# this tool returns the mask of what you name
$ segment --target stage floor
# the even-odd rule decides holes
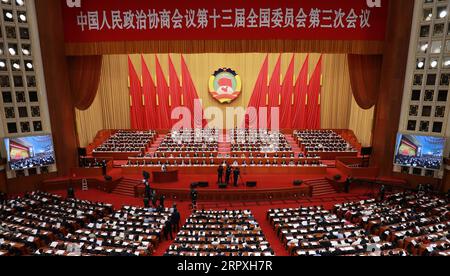
[[[254,174],[243,174],[240,179],[238,187],[233,187],[231,179],[228,189],[239,190],[251,190],[256,188],[246,188],[245,183],[250,181],[257,182],[257,189],[291,188],[293,187],[293,182],[296,180],[302,180],[304,181],[322,179],[327,176],[324,174],[290,175]],[[176,190],[185,189],[190,189],[190,184],[194,182],[208,182],[210,187],[198,189],[218,189],[217,175],[193,174],[180,174],[178,182],[170,183],[164,183],[160,184],[151,182],[151,187],[158,189],[172,189]],[[126,178],[141,181],[143,176],[135,174],[136,175],[122,175]]]

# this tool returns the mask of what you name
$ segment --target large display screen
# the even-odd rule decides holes
[[[4,140],[7,152],[7,159],[11,170],[21,170],[52,165],[55,164],[54,150],[52,138],[49,134],[44,136],[34,136],[15,138],[7,138]]]
[[[395,165],[398,165],[408,167],[421,168],[433,170],[440,170],[442,166],[446,139],[441,137],[402,134],[398,134],[397,138],[395,156]]]

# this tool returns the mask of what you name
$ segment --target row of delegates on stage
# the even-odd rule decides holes
[[[167,221],[171,221],[175,210],[162,207],[160,208],[141,208],[125,206],[121,209],[108,216],[88,224],[83,228],[69,234],[50,244],[48,247],[38,250],[35,254],[40,255],[65,255],[69,254],[111,256],[145,256],[152,255],[154,249],[161,241]],[[69,246],[74,244],[78,252],[71,252]]]
[[[357,224],[353,224],[341,219],[335,214],[331,213],[320,206],[314,207],[306,207],[283,209],[273,209],[268,211],[267,217],[291,255],[296,256],[352,256],[356,255],[361,256],[369,255],[380,256],[403,256],[408,255],[405,250],[397,249],[394,243],[387,241],[382,241],[381,238],[375,235],[371,235]]]
[[[181,161],[177,160],[160,160],[156,161],[140,160],[138,161],[128,160],[127,164],[122,167],[140,167],[153,166],[160,167],[164,165],[168,167],[204,167],[215,166],[219,164],[227,165],[227,161],[222,161],[219,159],[204,159],[200,160],[182,159]],[[256,160],[252,159],[248,163],[246,159],[245,161],[235,160],[232,162],[233,166],[250,167],[258,166],[261,167],[275,167],[279,166],[286,167],[292,167],[315,166],[313,167],[322,166],[326,166],[319,160],[290,160],[286,159],[278,160],[274,159],[270,160],[262,160],[264,159]]]
[[[355,152],[355,149],[344,139],[340,135],[333,131],[329,130],[308,130],[298,131],[294,131],[294,136],[298,141],[303,149],[307,152]]]
[[[104,160],[99,160],[96,158],[82,158],[81,161],[81,166],[85,168],[102,168],[107,166],[107,161],[103,159]]]
[[[290,152],[292,149],[286,138],[282,133],[278,132],[270,132],[263,130],[230,130],[231,148],[232,152]]]
[[[26,255],[30,254],[39,248],[48,244],[56,239],[89,223],[112,212],[112,206],[108,204],[98,203],[73,199],[67,199],[63,200],[61,197],[41,192],[34,192],[22,198],[17,198],[5,201],[0,206],[0,255]]]
[[[166,159],[172,159],[176,158],[180,159],[183,158],[187,159],[192,158],[234,158],[238,159],[253,158],[279,158],[283,159],[302,158],[313,158],[318,159],[321,157],[316,154],[308,153],[309,154],[299,153],[298,154],[292,153],[278,153],[280,152],[270,153],[267,152],[263,153],[256,153],[250,152],[246,153],[244,152],[239,154],[237,153],[229,153],[225,154],[217,153],[210,152],[210,153],[201,152],[189,153],[191,152],[183,153],[176,153],[178,154],[163,152],[157,152],[153,154],[150,153],[144,154],[141,153],[137,158],[146,159],[153,159],[157,158]]]
[[[335,213],[349,221],[360,224],[366,231],[380,236],[381,240],[392,242],[401,248],[414,255],[427,256],[431,255],[444,256],[450,256],[450,202],[448,197],[442,197],[427,193],[421,192],[417,193],[410,192],[390,195],[384,201],[371,200],[340,204],[335,206]]]
[[[215,152],[218,151],[219,133],[214,129],[200,129],[190,130],[184,129],[186,130],[173,131],[167,134],[165,138],[161,143],[158,149],[158,152]]]
[[[119,131],[108,139],[100,146],[95,149],[94,152],[144,152],[147,147],[149,147],[154,140],[157,135],[156,131],[152,130],[148,131]]]
[[[242,211],[241,210],[229,211],[225,210],[221,211],[211,211],[199,210],[193,212],[182,228],[174,242],[169,248],[165,254],[167,256],[273,256],[274,254],[261,229],[250,211],[246,210]]]

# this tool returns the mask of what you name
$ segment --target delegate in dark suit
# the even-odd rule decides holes
[[[227,166],[225,179],[225,183],[228,184],[229,184],[231,177],[232,170],[230,166]]]
[[[238,182],[240,174],[240,170],[239,168],[235,168],[234,172],[233,170],[234,182],[234,186],[236,187],[238,186]]]
[[[223,175],[224,169],[222,165],[220,165],[218,169],[218,183],[222,183],[223,181]]]

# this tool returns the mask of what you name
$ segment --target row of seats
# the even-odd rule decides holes
[[[155,139],[157,135],[156,131],[152,130],[146,131],[127,131],[121,130],[113,135],[108,139],[100,146],[95,149],[94,152],[101,153],[119,153],[128,152],[133,153],[144,152],[151,144]]]
[[[171,153],[161,152],[157,152],[155,153],[140,154],[138,157],[130,157],[129,160],[140,159],[144,160],[147,159],[166,159],[183,158],[187,159],[192,158],[234,158],[238,159],[253,158],[279,158],[284,159],[289,158],[291,159],[296,158],[319,159],[321,158],[316,154],[308,154],[298,153],[297,155],[292,152],[256,153],[251,152],[229,153],[226,154],[210,152],[196,152],[192,153],[188,152]]]
[[[301,149],[308,153],[327,152],[355,152],[356,150],[344,139],[340,135],[335,132],[331,130],[295,130],[293,134],[294,138],[296,138],[300,145]]]
[[[235,129],[230,131],[229,135],[231,140],[231,148],[232,152],[288,152],[292,151],[292,149],[286,138],[282,133],[275,131],[259,130],[239,129]]]
[[[291,255],[298,256],[330,256],[363,255],[374,254],[378,252],[381,254],[390,254],[389,251],[395,249],[395,244],[388,242],[384,242],[377,236],[368,235],[368,233],[357,224],[353,224],[341,219],[336,215],[320,207],[304,207],[306,208],[274,209],[268,211],[267,218],[273,226],[278,235],[287,248]],[[397,253],[404,256],[405,252],[402,251]]]
[[[422,192],[414,193],[392,194],[382,201],[373,199],[336,205],[331,212],[320,207],[311,207],[284,209],[273,209],[268,211],[267,218],[290,253],[295,256],[312,255],[327,256],[346,255],[379,256],[430,255],[448,256],[450,252],[449,232],[450,226],[450,205],[448,199],[443,198]]]
[[[336,214],[345,219],[359,224],[369,232],[378,235],[385,241],[393,242],[396,246],[405,250],[414,255],[439,255],[446,256],[450,255],[450,204],[448,199],[441,198],[431,194],[421,192],[417,193],[409,193],[395,194],[388,197],[385,201],[379,202],[372,200],[336,205],[335,210]]]
[[[192,129],[190,130],[187,129],[183,130],[169,132],[159,146],[157,152],[218,152],[219,133],[214,129]]]
[[[86,255],[115,256],[147,256],[152,255],[154,248],[158,245],[166,221],[171,220],[172,213],[168,208],[161,211],[154,209],[147,209],[125,206],[121,210],[117,211],[106,217],[99,219],[72,233],[70,233],[46,247],[40,249],[35,252],[35,255]]]
[[[64,200],[60,197],[40,192],[35,192],[24,197],[6,201],[0,207],[0,249],[3,255],[17,255],[28,254],[67,233],[74,231],[99,218],[110,213],[113,210],[111,205],[100,203],[95,203],[73,199]]]
[[[61,197],[41,192],[35,192],[24,197],[5,201],[0,206],[0,256],[7,255],[46,255],[77,256],[81,255],[120,256],[142,256],[151,255],[161,239],[161,234],[167,222],[172,220],[174,209],[147,209],[126,206],[117,211],[113,210],[112,205],[74,199],[62,199]]]
[[[176,239],[166,252],[165,256],[273,256],[274,254],[261,229],[250,211],[246,210],[226,211],[213,211],[197,210],[191,215],[179,233]]]
[[[216,166],[220,163],[226,166],[227,162],[225,161],[222,162],[219,160],[212,159],[206,160],[207,159],[199,160],[184,159],[180,161],[176,160],[172,161],[170,160],[146,161],[132,161],[130,160],[124,165],[122,167],[148,167],[154,166],[159,167],[163,165],[170,167],[174,167],[207,166]],[[299,161],[283,159],[279,161],[275,159],[271,160],[253,159],[249,161],[245,160],[244,161],[232,160],[231,164],[234,166],[243,166],[241,167],[253,166],[278,167],[276,166],[293,167],[316,166],[326,166],[319,160],[299,160]]]

